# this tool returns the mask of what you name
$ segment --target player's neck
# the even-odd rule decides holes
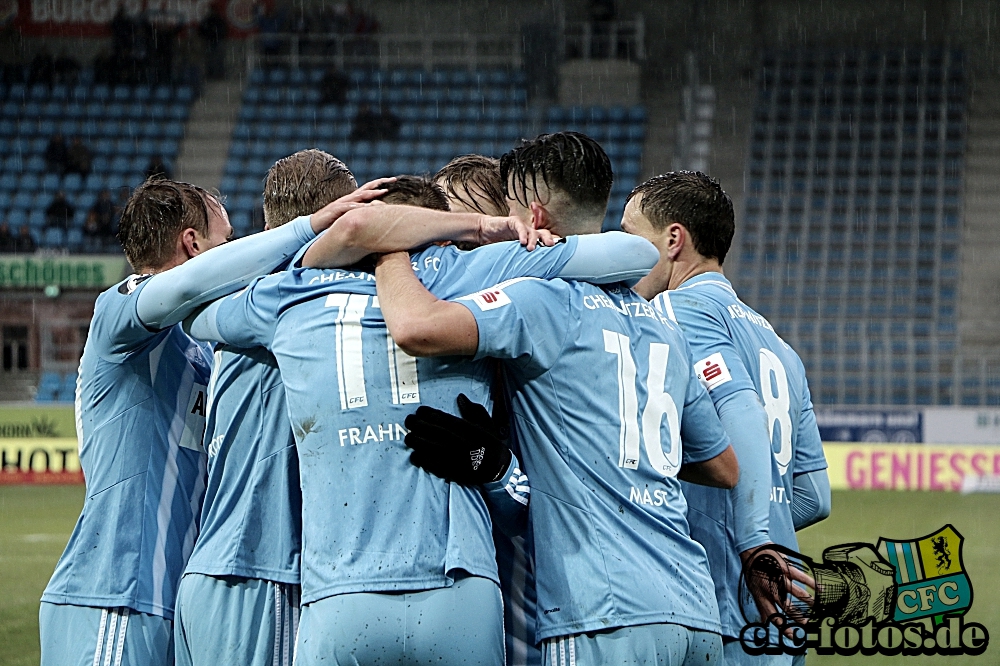
[[[716,259],[705,258],[698,255],[689,259],[678,259],[673,265],[667,289],[676,289],[689,279],[705,273],[712,272],[724,274],[722,267]]]

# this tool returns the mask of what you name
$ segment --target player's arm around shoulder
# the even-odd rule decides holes
[[[381,256],[376,265],[376,285],[380,306],[389,332],[402,350],[411,356],[474,355],[478,349],[479,335],[477,322],[469,309],[460,304],[438,299],[420,282],[413,271],[409,255],[405,251]]]

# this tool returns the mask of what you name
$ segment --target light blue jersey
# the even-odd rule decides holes
[[[691,361],[697,375],[716,404],[739,390],[751,389],[759,396],[765,410],[772,443],[769,537],[774,542],[797,551],[797,545],[790,507],[794,475],[825,469],[826,463],[815,419],[804,369],[798,355],[776,333],[768,321],[739,300],[729,281],[721,273],[709,272],[691,278],[676,289],[657,296],[652,304],[682,327],[691,351]],[[685,483],[692,535],[706,547],[713,570],[725,636],[736,637],[745,623],[739,608],[739,579],[741,563],[734,541],[733,512],[725,491]]]
[[[476,359],[503,358],[515,429],[532,492],[529,510],[537,590],[537,640],[644,624],[671,623],[718,633],[719,621],[705,550],[689,536],[685,501],[676,477],[682,463],[702,462],[723,453],[729,443],[705,390],[694,378],[682,332],[625,285],[600,287],[580,282],[521,279],[504,283],[458,300],[474,314],[480,331]]]
[[[413,359],[402,352],[389,336],[379,309],[372,270],[359,267],[340,270],[298,269],[260,279],[242,293],[216,302],[192,323],[193,330],[210,329],[204,337],[240,347],[264,346],[276,356],[285,387],[288,412],[299,454],[303,507],[302,600],[305,605],[336,594],[430,589],[451,585],[457,570],[497,581],[496,566],[487,510],[479,491],[448,483],[411,465],[404,442],[404,418],[422,404],[455,413],[455,396],[463,392],[474,401],[490,405],[489,388],[495,372],[489,363],[472,363],[463,358]],[[524,274],[546,276],[557,274],[575,252],[576,239],[529,253],[515,243],[496,244],[465,253],[450,247],[432,247],[412,255],[415,270],[428,288],[446,298],[467,293],[493,281]]]
[[[504,613],[505,658],[507,666],[541,666],[541,655],[535,643],[536,624],[535,620],[536,606],[534,579],[529,558],[527,516],[530,494],[529,479],[520,467],[520,449],[514,436],[507,439],[513,454],[510,470],[499,481],[482,485],[494,525],[493,534]],[[503,390],[502,386],[494,385],[494,400],[503,399],[497,392]],[[519,505],[521,512],[514,511]]]
[[[205,486],[206,457],[201,446],[207,408],[206,388],[211,370],[211,349],[187,336],[178,324],[157,332],[146,329],[136,313],[137,296],[148,283],[134,276],[99,295],[81,362],[76,399],[76,413],[81,465],[87,482],[84,509],[42,598],[44,602],[108,608],[123,607],[172,620],[177,585],[198,531],[198,518]]]
[[[291,584],[299,583],[301,515],[301,501],[297,456],[286,410],[284,390],[276,360],[263,348],[241,350],[220,346],[215,353],[215,364],[209,387],[209,414],[205,439],[208,456],[208,482],[201,522],[201,531],[185,572],[217,576],[238,576]]]

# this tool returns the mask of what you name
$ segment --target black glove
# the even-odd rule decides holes
[[[499,480],[509,466],[512,455],[502,436],[502,432],[484,407],[469,400],[464,394],[459,394],[457,401],[461,418],[433,408],[422,406],[406,418],[405,425],[409,431],[405,438],[405,443],[412,451],[410,458],[411,463],[438,477],[464,485],[472,486]]]

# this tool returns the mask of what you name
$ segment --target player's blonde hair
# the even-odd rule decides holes
[[[269,170],[264,180],[263,209],[265,222],[269,228],[275,228],[303,215],[310,215],[331,202],[357,189],[357,183],[352,173],[342,161],[326,152],[316,149],[308,149],[299,151],[277,161]]]

